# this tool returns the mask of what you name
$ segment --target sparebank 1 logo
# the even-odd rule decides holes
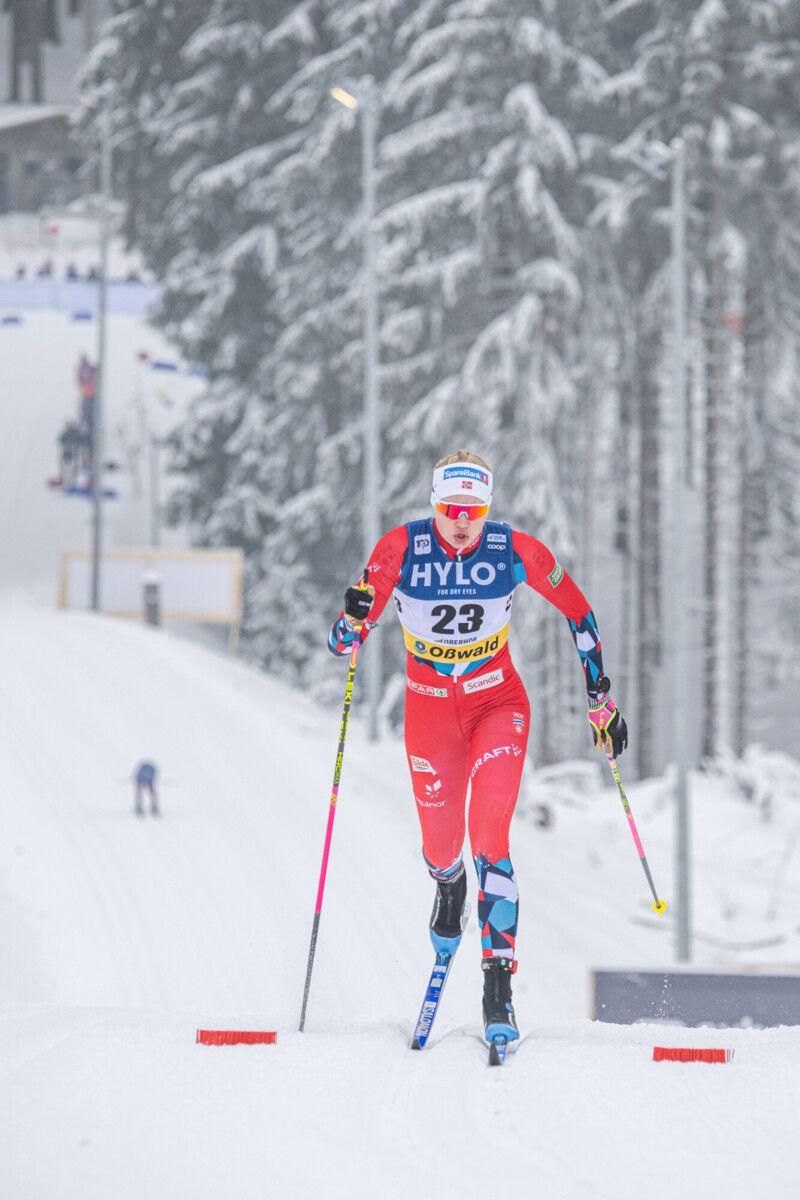
[[[462,463],[456,464],[445,469],[443,478],[445,481],[452,478],[476,480],[488,485],[488,475],[477,467]]]

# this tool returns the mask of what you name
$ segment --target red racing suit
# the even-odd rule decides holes
[[[447,879],[460,869],[466,826],[466,798],[470,790],[468,833],[480,884],[478,908],[484,955],[513,956],[519,893],[509,855],[509,828],[519,789],[528,736],[530,708],[524,686],[513,665],[507,642],[514,590],[524,582],[556,606],[568,620],[589,684],[603,675],[601,648],[595,619],[583,594],[543,543],[504,524],[487,521],[477,541],[461,553],[441,540],[432,517],[393,529],[379,541],[368,563],[369,583],[376,590],[369,621],[377,622],[391,596],[404,632],[408,655],[405,706],[405,744],[422,835],[424,856],[433,877]],[[329,648],[337,656],[349,653],[353,635],[342,612],[330,631]]]

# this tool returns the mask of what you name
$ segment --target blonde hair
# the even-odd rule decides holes
[[[434,469],[457,463],[473,463],[482,467],[491,473],[491,469],[485,460],[469,451],[461,449],[437,462]]]

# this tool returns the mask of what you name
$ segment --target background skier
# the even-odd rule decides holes
[[[134,774],[135,806],[135,815],[140,816],[145,816],[144,803],[145,793],[149,796],[151,816],[160,816],[160,811],[156,786],[157,768],[153,763],[145,761],[139,764]]]

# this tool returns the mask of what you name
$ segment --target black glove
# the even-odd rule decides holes
[[[609,694],[610,682],[606,677],[602,677],[588,694],[589,710],[589,719],[593,734],[595,750],[603,749],[609,756],[615,758],[622,754],[628,743],[628,732],[626,723]]]
[[[361,586],[350,586],[345,593],[344,613],[351,621],[362,624],[367,620],[374,598],[374,588]]]
[[[610,740],[612,748],[612,757],[619,757],[627,747],[628,743],[628,731],[626,722],[617,709],[606,729],[607,739]]]

